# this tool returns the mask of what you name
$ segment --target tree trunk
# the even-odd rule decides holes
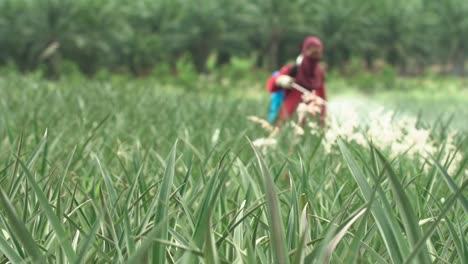
[[[270,44],[269,55],[269,70],[274,70],[278,68],[279,67],[278,62],[279,41],[276,37],[275,37],[274,37],[271,42]]]
[[[399,55],[398,51],[394,48],[390,48],[390,49],[387,54],[386,58],[388,63],[392,66],[396,68],[398,65],[400,61]]]
[[[465,52],[461,49],[459,49],[455,54],[455,56],[453,62],[453,70],[452,70],[454,75],[462,77],[466,76],[466,65]]]
[[[338,52],[335,48],[334,50],[333,47],[331,47],[327,49],[327,54],[325,58],[327,65],[327,70],[330,71],[334,69],[338,65],[337,60],[338,62],[338,55],[337,57]]]
[[[52,56],[45,61],[47,69],[46,76],[49,79],[55,80],[59,78],[60,76],[60,56],[56,54]]]
[[[229,52],[223,51],[222,50],[218,52],[218,54],[216,62],[216,66],[219,67],[229,64],[231,60],[231,54]]]
[[[201,44],[192,51],[192,58],[195,68],[198,73],[207,73],[207,63],[210,52],[209,48],[202,44]]]
[[[366,65],[366,67],[368,71],[373,71],[374,65],[374,57],[372,53],[373,52],[367,52],[364,54],[364,58]]]
[[[137,76],[138,74],[138,67],[136,61],[135,55],[132,53],[128,58],[128,67],[133,76]]]
[[[18,65],[21,72],[26,72],[30,71],[33,67],[31,60],[31,52],[33,45],[33,43],[32,42],[28,42],[26,45],[26,47],[20,53],[18,57],[18,60],[17,65]]]
[[[260,49],[259,49],[257,54],[256,61],[256,67],[261,68],[263,68],[265,65],[265,61],[268,57],[267,55],[269,47],[267,46],[269,45],[265,45]]]
[[[257,56],[255,65],[257,66],[255,67],[262,68],[263,66],[264,54],[261,50]]]

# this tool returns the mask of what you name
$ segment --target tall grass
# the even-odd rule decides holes
[[[339,151],[326,154],[319,144],[320,136],[306,135],[292,153],[288,153],[289,148],[288,133],[283,134],[278,147],[267,151],[253,147],[248,141],[262,133],[255,125],[248,123],[246,116],[265,111],[265,104],[254,100],[223,99],[192,94],[165,93],[144,83],[55,83],[16,78],[2,79],[0,89],[0,184],[0,261],[15,263],[336,263],[468,263],[467,187],[466,158],[455,174],[447,173],[450,160],[440,160],[441,155],[426,159],[429,169],[403,155],[390,159],[384,150],[378,149],[371,144],[366,147],[339,141]],[[219,140],[212,142],[212,135],[219,128]],[[461,151],[467,152],[467,143],[459,142]]]

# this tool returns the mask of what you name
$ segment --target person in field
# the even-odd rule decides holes
[[[323,54],[323,46],[320,39],[313,36],[309,36],[304,41],[301,47],[301,55],[298,59],[295,64],[288,64],[282,67],[278,72],[268,79],[267,84],[267,88],[272,94],[272,103],[281,104],[277,102],[282,100],[282,105],[279,109],[279,125],[293,116],[298,106],[303,100],[303,93],[293,88],[293,84],[295,83],[305,88],[319,97],[326,101],[325,74],[319,63]],[[326,104],[320,105],[320,123],[324,126],[326,115]],[[269,120],[271,123],[275,122],[274,104],[270,107]],[[278,95],[279,99],[274,102],[273,99],[274,95]]]

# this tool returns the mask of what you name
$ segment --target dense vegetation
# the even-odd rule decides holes
[[[235,92],[246,88],[240,87],[229,96],[218,97],[188,92],[149,81],[129,81],[115,77],[111,81],[70,79],[52,82],[42,80],[33,75],[0,77],[0,263],[203,263],[329,263],[444,263],[467,263],[467,157],[468,149],[465,131],[454,131],[446,125],[446,118],[428,122],[423,119],[396,117],[394,122],[392,114],[377,112],[379,118],[362,123],[348,116],[341,125],[331,120],[328,130],[307,127],[302,136],[286,125],[274,144],[262,145],[259,139],[267,134],[260,126],[247,120],[248,115],[266,113],[265,101],[245,96],[236,96]],[[426,89],[409,104],[422,106],[440,95],[424,92],[431,88]],[[466,99],[466,94],[456,90],[455,96]],[[438,109],[448,109],[440,103]]]
[[[385,264],[468,263],[468,136],[468,80],[449,75],[464,76],[468,59],[468,0],[293,0],[289,1],[269,0],[0,0],[0,263],[283,263],[381,263]],[[325,44],[324,64],[327,68],[328,116],[325,128],[314,118],[302,119],[320,107],[300,104],[296,116],[277,129],[263,120],[269,104],[264,82],[275,68],[297,56],[302,39],[311,33],[321,37]]]
[[[300,42],[307,34],[314,34],[324,39],[326,50],[326,62],[330,68],[342,68],[355,58],[359,58],[370,68],[379,67],[374,64],[382,60],[405,73],[417,74],[425,71],[428,65],[438,65],[441,72],[449,72],[461,75],[466,73],[465,66],[468,55],[468,0],[373,0],[316,0],[312,1],[300,0],[283,1],[269,0],[157,0],[126,1],[122,0],[101,1],[89,0],[1,0],[0,5],[0,65],[10,64],[23,72],[41,68],[51,76],[56,76],[77,66],[84,73],[92,75],[103,68],[119,72],[131,72],[138,75],[145,74],[154,67],[174,73],[179,59],[188,57],[199,73],[208,71],[207,62],[212,55],[216,55],[216,65],[220,66],[230,62],[233,57],[253,58],[257,66],[272,69],[297,55]]]

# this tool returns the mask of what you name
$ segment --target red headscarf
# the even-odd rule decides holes
[[[303,41],[302,47],[302,53],[303,59],[301,64],[298,69],[297,76],[296,74],[295,82],[304,87],[310,90],[314,90],[319,88],[320,82],[318,76],[320,76],[320,70],[318,66],[320,59],[318,58],[312,58],[307,56],[306,51],[312,47],[323,48],[321,40],[316,37],[310,36]]]

